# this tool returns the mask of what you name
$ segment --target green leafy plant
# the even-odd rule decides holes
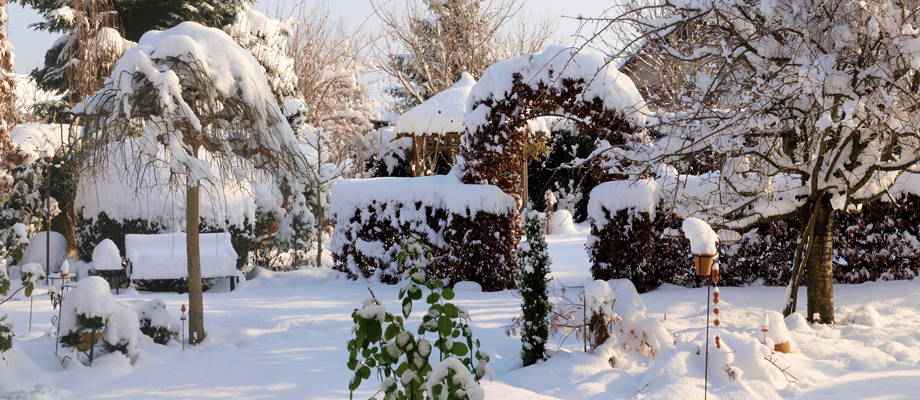
[[[480,341],[473,337],[468,314],[450,301],[454,299],[454,290],[445,287],[440,280],[427,279],[424,269],[430,259],[430,251],[418,241],[411,240],[398,251],[397,260],[407,270],[404,287],[400,288],[401,314],[395,315],[387,311],[374,296],[353,312],[354,336],[348,343],[349,357],[347,365],[354,375],[349,384],[350,397],[375,371],[382,384],[378,393],[383,393],[385,399],[407,400],[445,399],[455,400],[477,400],[484,397],[477,381],[486,373],[489,357],[480,351]],[[424,298],[429,307],[416,332],[412,333],[405,325],[412,311],[414,302]],[[440,362],[432,367],[430,359],[436,349]]]

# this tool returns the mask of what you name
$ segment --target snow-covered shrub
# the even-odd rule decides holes
[[[569,210],[562,209],[553,212],[550,218],[548,232],[555,235],[560,234],[575,234],[578,232],[574,222],[572,214]]]
[[[513,287],[516,265],[516,242],[507,240],[517,226],[509,223],[516,213],[514,199],[493,186],[463,184],[451,175],[416,178],[384,178],[339,181],[333,188],[331,202],[336,225],[331,247],[335,261],[335,268],[353,277],[372,277],[388,283],[397,283],[403,272],[395,258],[401,250],[401,245],[408,237],[415,237],[432,249],[434,261],[425,267],[427,275],[454,283],[461,281],[473,281],[481,284],[484,290],[498,290]]]
[[[412,144],[411,138],[407,137],[398,137],[393,127],[384,127],[370,132],[366,135],[365,140],[370,148],[374,149],[370,157],[367,162],[366,168],[370,175],[374,177],[409,177],[413,176],[410,163],[411,157],[410,153]]]
[[[589,343],[591,349],[595,349],[606,342],[610,336],[610,330],[614,315],[613,308],[616,298],[612,290],[606,281],[600,280],[595,280],[585,284],[584,291],[586,309],[584,314],[588,316],[587,324]]]
[[[659,258],[671,261],[673,254],[660,254],[658,246],[663,232],[657,228],[658,222],[671,216],[658,211],[658,187],[654,180],[646,179],[635,181],[613,181],[599,185],[591,192],[588,208],[588,220],[591,226],[591,233],[586,244],[592,264],[592,275],[594,279],[605,280],[625,278],[632,280],[641,293],[656,288],[663,282],[674,278],[666,266],[658,263]],[[682,256],[677,256],[677,260],[687,260],[685,275],[691,275],[689,256],[685,249],[681,249]]]
[[[36,264],[45,265],[47,261],[50,265],[51,272],[57,272],[66,260],[67,244],[65,237],[58,232],[50,231],[50,238],[48,232],[37,232],[31,239],[19,263],[23,265],[32,263]]]
[[[123,262],[120,251],[114,242],[110,239],[106,239],[98,243],[93,251],[92,256],[93,267],[98,270],[114,270],[121,269]]]
[[[137,314],[133,309],[117,302],[113,297],[108,283],[100,277],[89,277],[84,279],[65,297],[60,322],[61,344],[85,352],[101,342],[106,352],[118,351],[130,356],[136,355],[140,331]]]
[[[349,384],[349,390],[352,395],[375,370],[383,380],[380,389],[387,399],[432,399],[480,400],[485,396],[477,381],[487,373],[489,357],[479,350],[479,340],[473,338],[468,314],[452,303],[454,292],[449,288],[444,288],[441,280],[426,275],[423,268],[431,259],[430,251],[425,245],[415,242],[407,242],[396,256],[406,273],[406,284],[400,289],[401,315],[389,313],[376,298],[368,299],[361,308],[352,312],[355,337],[348,342],[349,358],[346,366],[355,373]],[[413,302],[424,298],[429,306],[416,335],[405,326],[413,307]],[[436,351],[440,360],[434,365],[430,359]]]
[[[161,300],[156,299],[133,304],[137,315],[139,320],[140,330],[143,334],[151,338],[156,343],[165,345],[169,343],[173,338],[177,337],[179,333],[166,308],[166,304]]]
[[[12,223],[12,220],[3,219],[3,210],[0,208],[0,225],[7,223],[8,228],[0,228],[0,264],[9,265],[22,258],[23,253],[28,243],[28,229],[23,223]]]
[[[523,365],[527,366],[546,359],[545,348],[549,333],[549,316],[552,306],[548,297],[547,287],[551,264],[544,235],[544,229],[543,214],[531,211],[527,216],[525,227],[526,241],[521,243],[518,257],[521,267],[518,285],[522,299],[522,327],[521,332],[522,350],[521,354]]]

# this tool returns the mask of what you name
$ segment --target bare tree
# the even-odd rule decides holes
[[[328,7],[321,5],[309,9],[302,6],[295,11],[295,25],[291,37],[290,54],[294,61],[298,84],[297,92],[306,107],[304,123],[323,130],[325,151],[329,161],[341,164],[350,159],[356,165],[363,165],[369,154],[364,139],[365,135],[374,128],[372,122],[375,111],[365,88],[360,82],[361,75],[368,71],[364,53],[369,42],[362,32],[347,32],[341,21],[332,19]]]
[[[471,0],[439,1],[427,0],[422,7],[418,1],[406,1],[403,9],[393,10],[391,3],[371,2],[384,27],[386,37],[381,50],[384,58],[378,67],[401,85],[397,95],[403,98],[406,107],[416,104],[450,87],[465,71],[478,78],[483,70],[498,60],[516,55],[534,53],[542,47],[554,31],[554,26],[546,21],[514,24],[514,19],[525,5],[524,0]]]
[[[658,107],[657,123],[658,143],[643,154],[645,160],[668,162],[706,154],[718,154],[718,169],[705,176],[682,177],[696,188],[697,194],[704,196],[696,211],[727,227],[743,227],[760,220],[801,212],[808,221],[793,258],[794,277],[790,285],[786,313],[795,312],[797,285],[805,270],[808,275],[808,320],[825,323],[834,323],[832,269],[834,212],[865,204],[881,197],[902,173],[920,164],[920,136],[916,128],[920,122],[920,70],[917,63],[920,32],[902,27],[920,25],[920,9],[915,1],[874,3],[782,0],[768,2],[728,1],[706,3],[665,1],[632,6],[612,18],[600,18],[609,30],[628,26],[638,33],[626,43],[651,43],[666,60],[685,66],[673,103]]]

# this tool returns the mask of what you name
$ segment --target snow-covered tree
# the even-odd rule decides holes
[[[233,37],[239,45],[250,51],[253,55],[265,69],[273,92],[280,102],[297,95],[298,77],[295,71],[294,59],[290,56],[290,45],[292,30],[291,22],[272,18],[256,10],[252,6],[246,5],[239,10],[233,23],[224,27],[225,31]]]
[[[152,2],[148,0],[14,0],[39,12],[44,19],[31,27],[62,35],[46,53],[44,66],[31,72],[42,89],[63,92],[72,90],[75,84],[74,79],[85,82],[89,88],[76,88],[85,96],[99,88],[114,62],[131,42],[136,41],[147,31],[167,29],[184,21],[195,21],[212,27],[223,27],[233,22],[237,13],[252,0],[169,0]],[[83,99],[78,94],[70,93],[73,104]],[[95,73],[88,74],[78,71],[87,68],[93,69]],[[71,61],[87,59],[91,61],[79,63]]]
[[[9,168],[5,165],[8,161],[6,153],[12,150],[9,134],[12,127],[16,122],[17,118],[15,104],[15,92],[16,86],[15,77],[13,74],[13,50],[12,45],[7,36],[7,25],[8,21],[7,12],[7,0],[0,0],[0,159],[5,161],[0,162],[0,170]],[[4,183],[0,180],[0,189]]]
[[[371,2],[384,25],[388,47],[383,49],[384,59],[379,67],[400,85],[392,91],[407,109],[450,87],[466,72],[477,78],[485,68],[501,59],[522,54],[533,53],[541,49],[552,33],[553,27],[545,22],[540,23],[530,20],[516,31],[512,30],[512,20],[524,6],[524,2],[519,0],[463,0],[441,1],[427,0],[423,2],[406,2],[404,10],[394,10],[391,4],[386,2]]]
[[[46,54],[44,67],[33,71],[32,76],[42,89],[66,92],[69,103],[75,104],[102,86],[103,81],[108,75],[114,63],[126,49],[131,47],[134,43],[123,38],[119,30],[120,24],[113,0],[22,0],[21,2],[35,8],[43,14],[44,20],[35,25],[35,28],[64,33],[52,46]]]
[[[544,216],[537,212],[531,212],[527,214],[524,227],[527,240],[521,243],[519,253],[519,261],[522,266],[518,285],[522,298],[523,325],[521,330],[522,350],[521,354],[524,367],[546,359],[545,347],[549,334],[549,315],[552,307],[548,297],[547,284],[549,280],[550,266],[551,262],[549,258],[545,236],[545,227]]]
[[[902,172],[920,164],[920,113],[915,112],[920,106],[920,19],[915,2],[884,1],[861,2],[777,0],[700,2],[670,0],[630,8],[610,20],[611,26],[630,25],[640,34],[636,40],[656,44],[670,59],[694,65],[671,113],[658,115],[657,131],[661,135],[651,160],[670,161],[711,153],[717,154],[719,170],[699,178],[693,186],[706,186],[697,211],[722,226],[742,227],[767,218],[804,211],[809,221],[794,256],[795,275],[789,289],[796,288],[802,271],[808,271],[808,319],[825,323],[834,323],[832,273],[834,211],[860,206],[881,197]],[[794,311],[796,290],[792,290],[786,313]]]
[[[142,163],[154,160],[166,163],[173,174],[184,177],[186,182],[186,221],[190,310],[189,336],[196,344],[205,338],[201,281],[199,234],[199,192],[201,183],[214,182],[223,178],[246,179],[250,165],[260,169],[295,172],[306,169],[300,146],[273,93],[263,68],[250,52],[241,47],[223,31],[187,21],[165,31],[149,32],[143,36],[137,46],[126,52],[118,62],[105,86],[74,109],[85,121],[83,144],[89,153],[86,157],[91,168],[107,157],[107,144],[134,140],[144,152],[142,159],[130,162]]]

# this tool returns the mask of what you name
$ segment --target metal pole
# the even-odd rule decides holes
[[[707,289],[707,300],[706,302],[707,306],[706,311],[706,328],[705,351],[704,374],[704,400],[708,400],[708,371],[709,349],[709,338],[710,318],[710,314],[711,284],[711,280],[708,280]]]
[[[586,296],[586,292],[583,288],[583,296],[582,294],[583,300],[583,340],[584,352],[588,352],[588,337],[589,323],[587,317]]]
[[[46,194],[45,198],[46,206],[46,214],[45,218],[46,224],[45,228],[46,238],[46,286],[50,288],[50,232],[51,234],[50,225],[51,225],[50,218],[51,211],[50,202],[50,192],[46,186]]]
[[[58,296],[58,302],[57,306],[59,312],[56,324],[55,353],[56,357],[59,357],[60,334],[62,314],[64,297],[64,293],[65,281],[62,276],[61,283],[61,290]]]
[[[29,315],[28,332],[30,332],[31,334],[32,325],[33,307],[34,297],[30,295],[29,297],[30,299],[30,308]]]

